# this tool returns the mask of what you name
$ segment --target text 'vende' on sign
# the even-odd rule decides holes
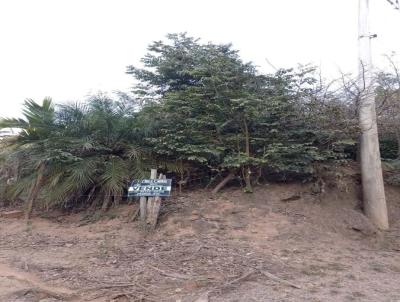
[[[133,180],[128,189],[128,197],[132,197],[149,196],[147,197],[156,196],[165,197],[170,196],[172,180],[170,179],[146,179],[142,180]]]

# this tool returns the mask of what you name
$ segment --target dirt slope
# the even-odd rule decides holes
[[[258,186],[253,194],[245,194],[239,190],[229,189],[217,197],[210,196],[208,192],[200,191],[166,201],[158,230],[152,233],[143,232],[136,223],[126,223],[127,205],[113,210],[114,219],[105,218],[95,223],[82,225],[81,215],[70,215],[55,219],[34,218],[32,225],[27,227],[21,220],[0,218],[0,301],[182,301],[352,301],[400,301],[400,189],[387,186],[387,194],[391,215],[391,230],[384,233],[377,232],[361,214],[358,204],[358,186],[353,182],[345,188],[328,187],[322,196],[311,194],[310,186],[295,184]]]

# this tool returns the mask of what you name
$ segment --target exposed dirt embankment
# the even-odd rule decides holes
[[[400,190],[391,186],[386,189],[391,218],[391,231],[379,233],[360,212],[358,186],[355,177],[349,175],[345,186],[327,185],[323,194],[312,194],[311,185],[293,184],[275,184],[258,186],[253,194],[247,194],[235,189],[228,189],[216,197],[203,190],[166,200],[158,230],[152,233],[142,232],[137,223],[125,223],[129,208],[125,205],[113,210],[114,220],[106,217],[95,223],[83,224],[80,215],[63,216],[56,219],[34,218],[31,226],[16,218],[0,218],[0,301],[182,301],[396,301],[400,300]]]

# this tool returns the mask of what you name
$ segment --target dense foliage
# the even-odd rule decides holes
[[[169,43],[155,42],[149,47],[150,53],[143,59],[144,69],[129,67],[127,72],[134,75],[140,82],[135,92],[144,102],[142,114],[157,120],[153,131],[145,140],[157,156],[178,160],[219,173],[230,171],[242,176],[246,183],[246,190],[252,191],[249,176],[256,169],[266,168],[270,172],[278,172],[284,175],[295,174],[303,177],[311,175],[313,171],[311,163],[316,160],[323,160],[333,156],[331,149],[336,138],[328,138],[329,134],[323,132],[323,121],[316,128],[314,103],[311,97],[317,81],[313,76],[313,69],[305,68],[297,72],[290,70],[281,70],[273,75],[261,75],[251,63],[244,63],[230,45],[199,44],[198,41],[184,35],[169,35]]]
[[[311,180],[315,175],[315,163],[356,157],[357,130],[354,107],[348,100],[347,90],[333,89],[322,81],[314,68],[306,66],[293,70],[279,70],[274,74],[260,74],[253,64],[242,61],[231,45],[205,44],[184,34],[171,34],[167,40],[152,43],[140,69],[130,65],[126,71],[134,77],[136,85],[131,95],[121,92],[116,100],[103,95],[94,96],[82,103],[57,105],[47,98],[40,105],[31,100],[25,102],[22,119],[1,119],[0,128],[18,128],[22,131],[16,136],[1,139],[1,154],[0,188],[3,200],[28,199],[37,191],[37,198],[43,206],[101,205],[104,210],[113,202],[118,203],[125,194],[128,181],[134,177],[142,177],[150,167],[157,167],[178,181],[214,186],[226,177],[236,178],[247,192],[252,192],[252,186],[263,178],[272,176],[276,180],[294,179]],[[393,87],[379,85],[377,91],[382,100],[389,94],[393,103]],[[396,134],[396,128],[386,127],[386,140]],[[386,110],[381,114],[397,120],[397,116]],[[390,77],[381,75],[382,84]]]
[[[40,106],[32,100],[27,100],[24,105],[24,119],[2,119],[2,127],[21,128],[19,136],[7,138],[2,141],[3,146],[1,155],[2,163],[3,179],[2,186],[3,196],[9,199],[26,198],[39,174],[42,173],[41,194],[44,205],[62,204],[75,203],[82,200],[95,203],[101,200],[105,209],[111,200],[118,202],[122,195],[128,181],[131,177],[140,175],[142,168],[144,155],[142,150],[136,143],[140,135],[135,131],[134,124],[135,114],[126,111],[123,103],[113,101],[102,96],[92,97],[85,105],[74,104],[70,105],[60,105],[56,111],[51,100],[46,98]]]

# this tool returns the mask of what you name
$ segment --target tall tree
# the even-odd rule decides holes
[[[261,168],[267,167],[272,171],[306,174],[311,162],[318,157],[318,151],[314,144],[316,137],[311,128],[307,128],[303,114],[300,99],[306,91],[307,81],[314,81],[308,72],[303,72],[303,78],[291,70],[280,70],[274,75],[260,75],[252,64],[243,62],[230,45],[204,44],[183,34],[171,34],[166,42],[159,41],[150,45],[149,52],[143,60],[144,68],[128,67],[128,73],[133,74],[139,82],[135,93],[143,99],[144,106],[141,114],[148,121],[152,119],[155,131],[145,139],[160,157],[192,163],[206,170],[216,171],[230,179],[235,175],[245,182],[245,191],[252,192],[252,175],[258,174]]]
[[[359,0],[359,76],[360,85],[362,92],[359,107],[359,123],[361,132],[360,147],[361,170],[363,193],[364,209],[366,214],[377,227],[381,229],[387,229],[389,226],[382,171],[379,144],[375,103],[374,92],[372,83],[372,68],[371,45],[371,40],[374,36],[370,34],[369,21],[369,0]]]

